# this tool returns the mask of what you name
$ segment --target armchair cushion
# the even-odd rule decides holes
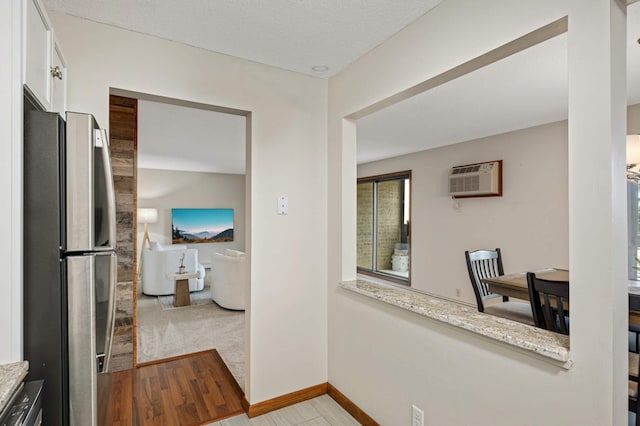
[[[142,253],[142,281],[143,293],[149,295],[167,295],[174,294],[175,282],[166,275],[178,272],[182,256],[184,255],[184,264],[186,272],[198,272],[201,277],[189,279],[189,292],[202,290],[204,287],[204,269],[198,262],[198,253],[197,249],[176,248],[170,245],[168,249],[144,249]]]
[[[158,251],[181,250],[186,250],[187,246],[185,244],[179,245],[181,244],[169,245],[163,245],[157,242],[150,242],[150,249],[154,251]]]
[[[245,291],[247,272],[246,274],[247,263],[243,252],[232,250],[232,254],[213,253],[211,270],[212,276],[211,291],[212,299],[219,305],[227,309],[240,310],[245,310]]]

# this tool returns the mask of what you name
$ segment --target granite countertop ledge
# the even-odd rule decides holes
[[[26,375],[28,371],[28,361],[18,362],[0,365],[0,411],[2,411],[7,403]]]
[[[359,279],[352,281],[346,281],[339,283],[341,288],[354,292],[444,323],[449,324],[532,353],[536,354],[560,364],[565,368],[570,368],[573,362],[570,357],[569,346],[569,336],[564,335],[537,328],[495,316],[479,312],[474,308],[437,298],[418,292],[389,285]]]

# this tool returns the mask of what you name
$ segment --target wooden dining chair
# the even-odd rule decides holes
[[[531,325],[534,324],[530,306],[526,303],[514,301],[510,301],[508,297],[495,293],[490,292],[487,285],[481,281],[488,278],[504,275],[501,253],[500,248],[493,250],[487,250],[465,251],[465,256],[469,275],[476,299],[479,312],[483,312],[515,321]],[[493,300],[497,303],[489,303],[486,305],[484,303],[493,299],[501,299],[501,301]]]
[[[640,426],[639,405],[638,390],[640,363],[640,355],[637,353],[629,352],[629,365],[628,388],[628,411],[635,413],[635,425]]]
[[[628,331],[629,351],[631,352],[640,353],[640,326],[630,323]],[[629,311],[640,311],[640,295],[633,293],[629,293]]]
[[[537,278],[534,272],[527,272],[527,278],[529,297],[534,320],[537,327],[564,334],[569,334],[569,312],[568,308],[569,292],[569,281],[554,281]]]
[[[636,346],[635,350],[629,349],[629,357],[628,394],[628,410],[634,413],[636,418],[634,423],[636,426],[640,426],[640,415],[638,415],[639,410],[640,398],[638,398],[640,362],[640,354],[639,356]],[[640,295],[629,294],[629,310],[640,311]],[[630,330],[632,330],[633,325],[630,325]]]

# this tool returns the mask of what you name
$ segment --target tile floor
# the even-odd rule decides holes
[[[328,395],[321,396],[259,416],[250,419],[244,414],[209,424],[208,426],[329,426],[356,426],[360,424]]]

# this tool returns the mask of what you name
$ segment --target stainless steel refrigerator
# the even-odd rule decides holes
[[[115,199],[108,139],[105,131],[100,129],[92,115],[67,112],[65,121],[56,113],[42,112],[37,103],[25,93],[24,104],[24,124],[23,279],[23,339],[24,358],[29,361],[29,373],[26,380],[44,379],[43,408],[43,425],[86,426],[97,425],[97,374],[107,372],[113,332],[117,267],[115,250],[116,236]]]

